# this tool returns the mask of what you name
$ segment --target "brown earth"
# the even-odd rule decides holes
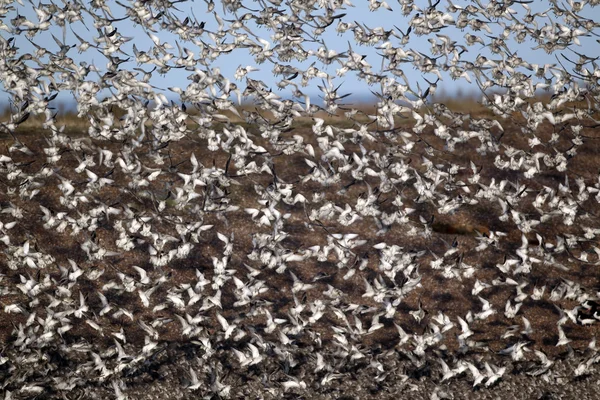
[[[431,318],[442,310],[456,323],[456,318],[481,309],[481,302],[470,293],[475,280],[489,282],[498,278],[507,278],[494,267],[521,245],[522,236],[513,223],[499,221],[500,205],[483,199],[478,205],[462,207],[452,215],[440,215],[432,204],[415,202],[416,192],[410,183],[387,194],[379,194],[380,208],[385,211],[396,195],[401,193],[407,206],[416,209],[407,227],[396,225],[379,237],[373,220],[361,220],[346,228],[333,219],[320,225],[309,221],[302,205],[279,204],[280,210],[291,214],[283,229],[290,236],[282,242],[286,248],[297,253],[312,246],[325,244],[330,233],[356,233],[367,242],[352,251],[369,259],[367,268],[344,281],[345,270],[338,269],[334,254],[325,262],[309,261],[290,263],[287,269],[309,284],[317,274],[325,272],[329,278],[316,281],[301,300],[308,303],[322,296],[329,285],[344,291],[344,303],[374,306],[376,302],[362,297],[365,289],[364,278],[371,282],[378,274],[378,252],[372,247],[378,243],[395,244],[415,252],[423,250],[428,253],[419,260],[422,287],[410,293],[398,307],[393,320],[383,320],[385,327],[362,339],[362,346],[381,353],[396,352],[398,337],[393,322],[403,327],[408,334],[423,334]],[[530,294],[534,286],[546,285],[546,298],[539,301],[527,299],[517,317],[511,321],[503,315],[504,303],[516,294],[514,286],[496,286],[481,293],[499,311],[482,323],[473,323],[475,334],[472,338],[491,351],[475,354],[474,359],[489,357],[497,365],[506,365],[510,372],[493,388],[472,391],[470,379],[455,379],[438,387],[439,367],[432,353],[423,372],[416,369],[398,353],[397,368],[410,377],[407,382],[391,381],[375,383],[357,369],[342,381],[325,388],[317,384],[304,391],[291,392],[302,398],[399,398],[394,396],[426,398],[433,394],[454,393],[454,398],[497,398],[508,392],[515,398],[600,398],[594,391],[599,378],[596,372],[575,382],[569,375],[569,369],[585,352],[589,343],[599,332],[598,324],[587,326],[568,323],[564,330],[572,341],[569,346],[556,347],[558,313],[547,294],[564,280],[572,281],[591,294],[600,291],[598,267],[562,254],[557,260],[570,269],[564,271],[550,265],[536,264],[530,275],[521,277],[530,284],[523,290]],[[88,261],[79,246],[92,236],[91,232],[57,234],[42,227],[40,205],[52,210],[60,210],[60,191],[54,186],[44,186],[32,202],[9,194],[4,189],[0,193],[0,205],[5,209],[11,204],[23,209],[24,217],[11,232],[11,243],[19,245],[29,239],[33,248],[55,255],[55,263],[45,269],[58,282],[61,278],[59,266],[67,266],[70,258],[86,270],[96,268],[106,270],[98,282],[81,278],[74,290],[84,292],[91,310],[101,308],[96,292],[121,271],[135,277],[134,265],[139,265],[155,277],[162,273],[148,265],[146,245],[101,261]],[[190,256],[164,267],[172,285],[190,282],[199,268],[210,281],[212,274],[212,256],[220,257],[222,242],[217,239],[216,232],[235,233],[234,252],[229,265],[245,277],[247,256],[252,250],[252,234],[261,231],[269,234],[273,228],[256,226],[243,208],[258,206],[255,186],[267,189],[274,176],[264,173],[260,175],[234,177],[238,184],[225,188],[230,204],[240,205],[241,209],[226,214],[226,222],[213,213],[204,213],[203,223],[215,226],[204,234]],[[133,398],[196,398],[182,389],[187,372],[197,354],[181,336],[179,325],[176,321],[160,329],[160,341],[168,349],[137,375],[123,378]],[[410,158],[412,167],[423,171],[423,155],[428,147],[434,149],[432,159],[469,167],[468,160],[481,167],[482,182],[518,179],[534,192],[546,185],[555,187],[566,178],[555,172],[545,172],[531,180],[524,180],[521,173],[500,171],[493,167],[494,154],[482,155],[475,152],[475,140],[451,153],[444,150],[443,142],[427,130],[420,138]],[[295,191],[308,195],[316,191],[325,191],[325,199],[343,207],[379,184],[377,179],[369,177],[354,184],[348,174],[332,187],[324,188],[313,182],[302,183],[297,180],[311,171],[300,153],[289,156],[277,153],[252,127],[248,127],[256,142],[271,151],[274,170],[280,182],[295,183]],[[130,346],[142,346],[145,334],[136,321],[174,316],[169,308],[154,314],[144,308],[135,292],[109,298],[109,302],[125,307],[135,314],[133,321],[125,317],[104,319],[103,336],[84,323],[76,326],[62,337],[66,345],[84,339],[100,348],[114,345],[110,333],[125,329]],[[526,338],[530,349],[537,349],[558,360],[565,377],[561,381],[545,382],[521,373],[535,357],[530,351],[519,364],[497,353],[515,342],[521,335],[502,340],[502,335],[509,326],[521,323],[521,315],[531,322],[533,333]],[[208,152],[205,141],[191,137],[164,148],[170,153],[172,167],[185,172],[192,168],[189,161],[192,152],[205,167],[227,168],[230,175],[236,176],[237,170],[224,151]],[[154,210],[156,203],[127,188],[127,179],[119,169],[96,168],[95,172],[108,174],[115,184],[98,193],[97,200],[117,208],[127,205],[143,210]],[[582,133],[589,137],[569,164],[568,172],[572,189],[577,176],[591,183],[598,179],[600,135],[597,130],[587,129]],[[257,278],[265,281],[269,290],[261,296],[264,301],[273,303],[274,317],[285,317],[294,300],[291,293],[292,279],[289,273],[277,274],[274,270],[262,269]],[[431,268],[429,262],[446,251],[453,241],[464,263],[475,266],[474,277],[449,280]],[[15,150],[9,154],[27,172],[39,171],[44,164],[43,148],[46,144],[45,137],[37,132],[19,132],[19,139],[35,153],[31,156]],[[244,387],[262,390],[269,387],[264,377],[232,368],[226,378],[235,388],[237,399],[246,396]],[[547,240],[554,241],[557,235],[581,234],[580,225],[566,226],[556,216],[534,230]],[[73,171],[86,151],[64,151],[58,173],[80,187],[86,183]],[[1,313],[0,343],[14,342],[14,327],[26,320],[24,315]],[[95,243],[110,250],[119,251],[114,244],[117,237],[110,221],[104,220],[93,235]],[[507,234],[499,248],[480,253],[473,250],[478,242],[477,236],[500,230]],[[522,134],[517,123],[506,122],[502,144],[527,149],[526,135]],[[223,315],[229,320],[244,316],[244,310],[234,308],[233,284],[227,283],[222,297]],[[332,332],[328,325],[337,320],[329,310],[312,331],[321,337],[323,349],[332,342]],[[178,175],[165,173],[144,190],[158,198],[168,195],[165,187]],[[8,269],[5,255],[0,255],[0,273],[4,275],[2,285],[9,287],[20,282],[22,271]],[[434,216],[431,238],[405,235],[411,226],[422,227],[419,216],[429,221]],[[591,200],[584,204],[588,216],[579,215],[586,225],[598,227],[600,207]],[[308,357],[318,348],[307,334],[297,338],[298,353]],[[83,398],[100,398],[113,392],[111,387],[99,385],[80,392]],[[317,149],[318,145],[310,128],[300,126],[282,136],[298,134]],[[379,141],[369,143],[367,150],[382,152],[398,143],[381,135]],[[27,295],[17,293],[0,297],[3,305],[28,302]],[[246,315],[243,323],[262,331],[265,317]],[[450,334],[445,342],[449,358],[458,348],[456,334]],[[418,308],[419,301],[428,315],[418,324],[408,312]],[[535,134],[544,139],[562,128],[545,125]],[[170,214],[189,222],[194,217],[167,204]],[[109,149],[118,155],[119,143],[93,141],[95,145]],[[568,134],[553,146],[564,151],[570,146]],[[562,300],[556,304],[566,310],[578,305],[573,300]],[[345,142],[346,153],[361,151],[357,145]],[[148,144],[138,152],[143,163],[153,164],[143,153]],[[589,251],[595,242],[580,243],[581,251]],[[0,144],[5,150],[14,143],[6,137]],[[312,374],[298,366],[296,376]],[[165,232],[177,236],[172,227],[164,226]],[[15,182],[1,182],[6,187],[15,187]],[[537,239],[532,233],[527,239],[533,244]],[[160,299],[164,294],[160,289],[153,296]],[[362,320],[368,329],[370,315]],[[256,162],[264,162],[264,157],[255,155]],[[454,188],[449,195],[461,193]],[[220,326],[213,321],[213,330]]]

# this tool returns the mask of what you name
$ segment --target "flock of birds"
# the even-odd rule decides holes
[[[600,358],[593,332],[600,318],[598,285],[589,275],[600,263],[599,225],[600,179],[595,171],[569,168],[596,138],[600,67],[579,39],[597,42],[599,22],[586,17],[600,1],[548,1],[545,11],[533,12],[529,1],[386,1],[369,0],[370,11],[402,13],[408,22],[404,29],[373,27],[345,18],[350,1],[258,0],[250,5],[238,0],[207,1],[201,20],[180,10],[185,0],[49,1],[19,1],[0,4],[0,80],[11,101],[11,114],[0,123],[5,145],[0,154],[0,317],[4,330],[0,353],[0,387],[6,399],[70,396],[92,385],[109,388],[117,399],[127,398],[132,376],[148,371],[173,342],[193,347],[193,356],[180,387],[198,396],[226,398],[244,393],[239,377],[260,382],[255,397],[323,392],[362,371],[377,385],[413,385],[424,373],[440,387],[460,378],[481,389],[499,386],[517,363],[531,376],[552,380],[554,360],[547,348],[581,356],[571,377],[591,375]],[[480,116],[455,111],[436,101],[435,91],[444,79],[465,80],[480,87],[481,103],[494,115]],[[246,52],[275,75],[277,90],[252,77],[258,67],[241,65],[230,78],[213,65],[222,55]],[[378,98],[374,113],[346,104],[338,82],[351,75],[368,84]],[[53,103],[60,92],[73,93],[79,117],[88,123],[87,133],[73,135],[60,123]],[[465,311],[429,308],[434,284],[459,288],[470,300]],[[467,214],[481,205],[486,208],[486,221],[457,235],[440,232],[438,221]],[[189,86],[168,88],[179,100],[172,101],[150,79],[174,70],[188,75]],[[510,48],[516,41],[557,56],[552,64],[538,65]],[[119,25],[137,24],[153,42],[149,49],[121,34]],[[340,52],[327,46],[323,37],[331,31],[351,37],[355,44]],[[551,305],[553,332],[532,313],[541,304]],[[382,63],[379,71],[359,50],[365,46],[375,47]],[[314,102],[302,89],[318,81],[323,102]],[[101,54],[103,63],[77,62],[75,52]],[[421,71],[426,87],[405,77],[407,67]],[[410,39],[425,36],[431,47],[414,49]],[[25,6],[35,11],[33,21],[23,16]],[[491,325],[505,328],[491,339]],[[537,97],[542,89],[551,94],[544,102]],[[298,128],[298,121],[308,121],[312,129]],[[398,368],[398,360],[407,360],[411,368]],[[165,31],[177,41],[160,39]],[[214,30],[203,19],[216,19]],[[19,50],[28,42],[33,52]]]

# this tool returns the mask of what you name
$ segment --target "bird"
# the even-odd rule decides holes
[[[506,371],[506,367],[497,367],[486,362],[484,365],[486,370],[486,375],[487,379],[485,383],[485,387],[491,387],[500,380]]]
[[[190,367],[189,369],[190,383],[188,387],[187,388],[188,390],[193,391],[198,390],[202,385],[202,383],[198,378],[197,374],[193,368],[194,367]]]
[[[248,356],[243,352],[233,348],[233,350],[237,357],[241,367],[255,365],[261,362],[263,358],[260,354],[258,348],[251,343],[248,343],[247,345],[250,351],[250,356]]]
[[[559,324],[557,328],[558,330],[558,341],[556,345],[557,347],[561,346],[566,345],[571,342],[571,340],[567,338],[567,337],[563,329]]]
[[[144,269],[134,265],[134,266],[131,267],[137,271],[140,276],[139,284],[146,285],[150,283],[150,279],[147,275],[147,273]]]
[[[221,314],[217,312],[216,315],[219,322],[224,332],[224,338],[227,340],[231,336],[233,332],[237,327],[236,325],[232,324],[229,323]]]
[[[469,324],[462,318],[459,315],[457,318],[461,327],[462,333],[458,336],[459,338],[464,340],[473,335],[474,332],[469,328]]]
[[[470,371],[474,381],[473,383],[473,387],[475,387],[479,385],[483,382],[486,377],[486,375],[482,374],[476,366],[469,362],[465,362],[469,370]]]
[[[484,320],[488,318],[490,316],[496,313],[495,309],[493,309],[489,301],[478,296],[479,299],[482,303],[482,311],[479,313],[475,314],[475,318],[477,319]]]
[[[504,355],[509,355],[511,356],[513,360],[517,361],[523,358],[524,354],[524,352],[530,350],[526,347],[528,343],[529,342],[520,341],[502,350],[501,350],[499,354]]]

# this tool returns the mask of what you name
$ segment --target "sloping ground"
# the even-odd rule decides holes
[[[137,174],[148,186],[134,187],[121,165],[100,165],[98,148],[111,151],[114,161],[122,152],[120,142],[94,140],[75,135],[60,150],[61,160],[55,165],[45,164],[46,138],[38,132],[19,132],[19,139],[32,153],[14,148],[12,139],[2,141],[3,154],[25,175],[47,172],[30,180],[4,180],[0,200],[5,234],[10,237],[10,245],[2,244],[0,294],[2,308],[0,384],[16,398],[104,398],[121,392],[131,398],[194,398],[211,395],[238,398],[383,398],[412,397],[496,398],[505,394],[515,398],[594,398],[597,379],[595,350],[589,345],[599,333],[593,314],[599,288],[594,239],[569,241],[569,236],[582,238],[584,226],[598,227],[598,207],[593,195],[582,203],[575,225],[565,225],[561,215],[551,216],[524,236],[510,219],[503,220],[501,203],[481,197],[477,204],[463,204],[446,214],[430,201],[420,201],[413,175],[385,190],[376,174],[354,180],[348,171],[325,185],[305,178],[319,169],[305,162],[305,157],[318,164],[323,154],[311,129],[299,127],[281,136],[297,135],[314,146],[316,157],[300,153],[288,155],[249,128],[255,142],[271,154],[258,151],[248,156],[262,172],[245,174],[225,150],[208,151],[206,138],[195,136],[157,148],[148,142],[133,150],[143,165]],[[471,178],[471,161],[480,171],[480,184],[443,188],[449,198],[470,197],[481,188],[507,179],[506,190],[522,194],[523,213],[540,218],[529,204],[545,186],[557,189],[566,183],[564,174],[545,171],[528,180],[521,172],[494,168],[495,154],[477,154],[475,138],[450,153],[430,130],[424,132],[409,156],[395,150],[403,143],[398,132],[365,142],[364,150],[372,160],[382,156],[425,175],[428,161],[461,166],[455,181]],[[597,181],[599,140],[589,139],[569,163],[569,189],[576,193],[575,179],[583,178],[589,187]],[[192,173],[196,158],[200,171],[224,172],[232,181],[196,186],[198,197],[183,207],[170,189]],[[388,227],[370,216],[345,225],[339,215],[372,196],[381,212],[415,209]],[[285,183],[293,184],[293,195],[302,194],[307,202],[278,202],[276,208],[283,216],[258,223],[268,207],[258,202],[285,190]],[[540,260],[528,271],[514,272],[517,262],[504,271],[500,267],[524,248]],[[69,210],[57,185],[70,182],[88,200]],[[77,168],[89,156],[99,165],[92,172],[113,182],[90,191],[92,177]],[[501,144],[527,149],[527,138],[507,123]],[[162,246],[143,232],[146,223],[174,238]],[[114,224],[120,220],[132,247],[126,250],[115,245],[121,237]],[[341,208],[328,219],[315,211],[330,202]],[[383,262],[386,250],[403,254],[391,268]],[[365,154],[358,144],[343,142],[344,154]],[[562,152],[570,146],[570,137],[564,133],[554,146]],[[566,313],[562,328],[569,342],[561,345],[557,322]],[[538,134],[545,142],[558,127],[546,126]],[[165,262],[151,261],[178,249],[182,254]],[[483,250],[476,247],[496,235],[506,234]],[[440,360],[459,372],[446,378]],[[513,317],[505,314],[506,303],[519,308]],[[479,318],[484,305],[487,300],[494,312]],[[459,317],[466,321],[472,335],[466,334]],[[38,253],[52,255],[53,259],[36,259]],[[555,364],[541,368],[545,356]],[[164,165],[156,164],[156,153],[165,159]],[[187,255],[180,246],[193,243]],[[198,221],[196,228],[177,230]],[[279,234],[279,243],[266,237]],[[435,268],[436,259],[448,267]],[[556,251],[562,240],[567,250]],[[248,209],[261,210],[255,218]],[[27,191],[40,190],[31,198]],[[591,128],[583,133],[595,137]]]

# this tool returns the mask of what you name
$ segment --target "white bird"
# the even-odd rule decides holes
[[[369,334],[370,334],[384,327],[384,323],[383,325],[380,321],[379,323],[379,316],[380,318],[381,314],[375,314],[372,319],[371,324],[367,332]]]
[[[522,335],[529,336],[533,333],[533,330],[531,324],[529,320],[523,316],[522,315],[523,325],[523,329],[521,332]]]
[[[147,275],[146,269],[145,271],[144,269],[137,266],[135,265],[131,267],[136,270],[140,276],[140,280],[139,281],[142,285],[146,285],[150,283],[150,279]]]
[[[185,318],[178,314],[174,315],[179,319],[182,329],[181,334],[184,336],[194,337],[199,331],[199,329],[193,321],[189,317],[188,319],[189,315],[187,313]]]
[[[149,356],[152,351],[157,347],[158,343],[151,340],[150,336],[145,336],[144,345],[142,349],[142,353],[147,356]]]
[[[79,298],[80,302],[79,306],[80,307],[75,310],[74,309],[73,315],[77,318],[83,318],[83,316],[89,309],[89,307],[87,306],[85,298],[82,292],[80,290],[79,294]]]
[[[479,313],[475,314],[475,318],[480,320],[484,320],[488,318],[490,316],[496,313],[496,310],[492,308],[492,307],[489,301],[479,296],[478,297],[479,299],[482,303],[482,311]]]
[[[437,360],[440,364],[442,367],[443,376],[442,377],[441,382],[443,382],[454,377],[457,373],[447,365],[447,364],[442,358],[438,358]]]
[[[308,284],[301,281],[294,273],[290,271],[290,275],[292,276],[293,281],[292,292],[295,293],[302,291],[306,291],[311,289],[315,287],[315,285],[313,284]]]
[[[127,396],[123,394],[121,387],[123,385],[122,381],[118,380],[112,380],[111,383],[117,400],[125,400],[129,398]]]
[[[567,337],[561,325],[559,325],[557,326],[558,332],[558,341],[556,345],[557,347],[565,345],[571,342],[571,340],[567,338]]]
[[[261,362],[263,358],[260,354],[258,348],[251,343],[246,344],[250,350],[250,356],[246,355],[245,353],[234,348],[232,349],[238,358],[239,362],[240,362],[240,366],[244,367],[257,364]]]
[[[229,339],[229,338],[233,332],[237,327],[237,326],[233,324],[229,324],[227,320],[219,313],[217,311],[216,316],[224,332],[224,336],[225,340]]]
[[[277,327],[277,326],[287,322],[287,320],[282,318],[273,318],[271,314],[268,309],[265,308],[263,311],[264,312],[267,319],[266,324],[265,332],[268,333],[272,333]]]
[[[234,234],[232,233],[230,238],[229,238],[222,234],[218,232],[217,231],[217,235],[220,240],[225,244],[225,248],[223,251],[223,255],[226,256],[230,256],[233,252],[233,242]]]
[[[197,375],[194,369],[190,366],[189,370],[190,382],[189,386],[187,386],[187,389],[193,391],[197,390],[202,386],[202,382],[199,380]]]
[[[474,332],[469,328],[469,324],[462,318],[459,315],[457,318],[461,327],[462,332],[458,337],[463,340],[464,340],[473,335]]]
[[[98,291],[97,294],[100,299],[102,304],[102,308],[99,313],[99,316],[104,316],[102,315],[109,313],[112,308],[104,294]]]
[[[524,352],[530,350],[526,348],[527,342],[520,341],[500,351],[499,354],[504,355],[510,355],[514,361],[517,361],[521,360],[524,356]]]
[[[307,386],[305,382],[290,376],[290,379],[281,383],[282,386],[287,393],[288,390],[295,389],[306,389]]]
[[[137,292],[144,307],[148,308],[149,306],[150,308],[150,297],[158,287],[157,285],[146,290],[138,289],[138,291]]]
[[[482,374],[472,363],[468,362],[466,362],[468,368],[474,380],[473,384],[473,388],[481,384],[486,377],[486,375]]]
[[[507,318],[512,319],[514,318],[520,309],[523,304],[524,303],[517,303],[513,306],[510,300],[510,299],[506,302],[505,306],[505,310],[504,314]]]
[[[485,362],[486,374],[487,380],[484,386],[489,387],[493,385],[500,380],[506,371],[506,367],[498,367],[491,365],[487,362]]]

